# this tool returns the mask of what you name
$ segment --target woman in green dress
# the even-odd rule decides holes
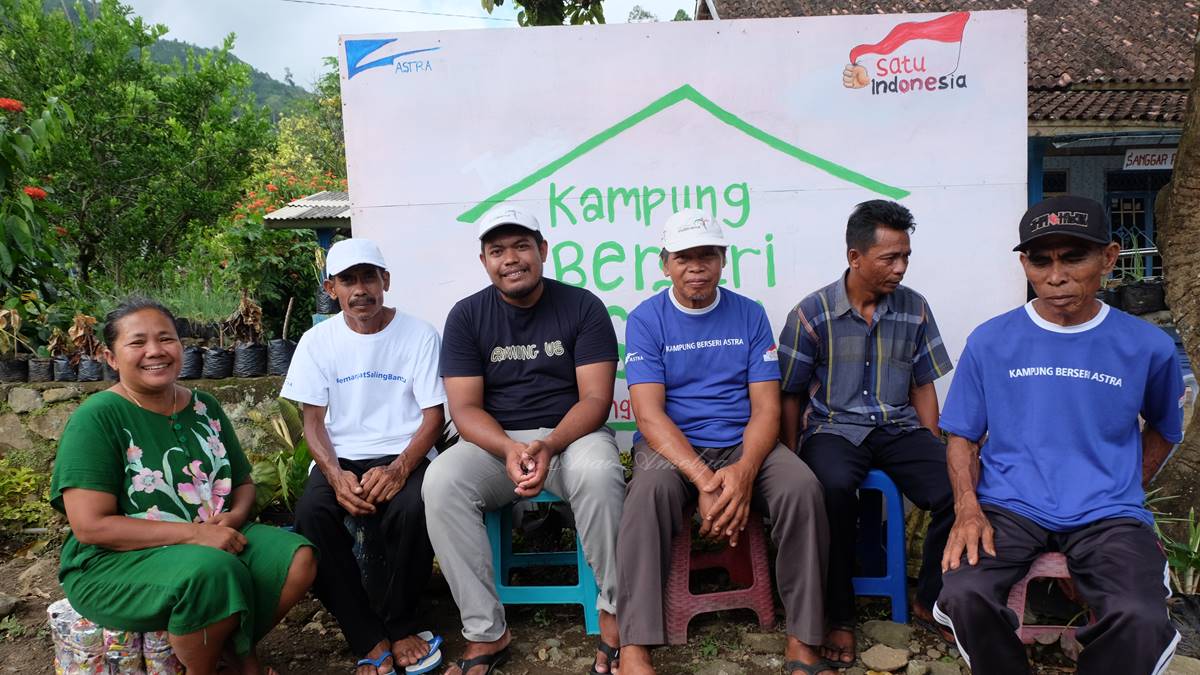
[[[183,352],[171,312],[156,302],[139,299],[126,302],[107,316],[104,331],[108,363],[119,372],[120,383],[87,399],[72,415],[61,438],[51,486],[52,505],[66,514],[72,530],[63,548],[59,578],[73,607],[85,618],[108,628],[135,631],[168,630],[172,647],[190,675],[214,674],[223,654],[236,671],[248,675],[261,672],[253,647],[304,595],[315,577],[316,555],[310,543],[299,535],[248,521],[255,494],[247,460],[225,414],[212,396],[177,384]]]

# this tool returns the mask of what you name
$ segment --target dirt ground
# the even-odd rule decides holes
[[[56,578],[58,563],[54,547],[28,548],[29,542],[11,541],[0,544],[0,593],[22,599],[12,618],[0,623],[0,673],[52,673],[53,650],[46,626],[46,606],[63,595]],[[776,675],[781,671],[784,636],[778,625],[769,631],[761,631],[752,613],[735,611],[697,617],[691,624],[687,646],[658,648],[653,656],[662,675],[690,674],[707,675]],[[505,675],[562,675],[588,672],[595,638],[585,635],[578,606],[513,607],[507,610],[514,641],[514,659],[500,671]],[[349,673],[353,660],[333,619],[310,597],[296,607],[259,647],[260,656],[283,675]],[[441,633],[447,641],[442,651],[451,659],[459,654],[462,646],[455,607],[443,579],[436,574],[430,590],[430,628]],[[916,627],[908,647],[922,660],[962,665],[956,651],[929,632]],[[1074,665],[1057,645],[1030,647],[1039,674],[1074,672]],[[862,620],[886,619],[887,603],[868,601],[862,605]],[[1180,652],[1197,657],[1195,641]],[[873,644],[860,632],[860,652]],[[843,672],[864,675],[863,663]]]

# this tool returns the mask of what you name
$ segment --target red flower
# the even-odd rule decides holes
[[[54,229],[56,233],[60,236],[65,237],[69,234],[65,227],[59,226],[55,226]]]
[[[279,189],[273,184],[268,183],[266,186],[266,190],[270,192],[275,192]]]
[[[0,110],[6,110],[12,112],[20,112],[24,111],[24,106],[22,102],[18,100],[9,98],[0,98]]]
[[[22,189],[31,199],[38,200],[44,200],[47,196],[47,192],[39,187],[27,186]]]

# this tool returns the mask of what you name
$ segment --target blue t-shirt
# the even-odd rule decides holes
[[[742,435],[750,417],[749,383],[780,379],[777,351],[765,310],[754,301],[728,290],[720,289],[713,305],[698,311],[678,306],[669,288],[643,302],[629,315],[626,331],[627,353],[625,371],[628,385],[659,383],[665,386],[666,413],[695,447],[728,447],[742,442]]]
[[[1060,327],[1039,317],[1031,303],[987,321],[971,334],[959,362],[939,423],[945,431],[975,441],[988,434],[980,453],[979,501],[1014,511],[1053,531],[1067,531],[1107,518],[1133,517],[1152,525],[1153,519],[1143,505],[1139,414],[1170,443],[1182,439],[1183,383],[1173,341],[1159,327],[1104,305],[1095,318],[1079,326]]]

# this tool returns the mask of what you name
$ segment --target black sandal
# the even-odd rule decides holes
[[[486,665],[487,669],[483,675],[492,675],[495,669],[505,664],[509,660],[510,654],[510,648],[507,646],[491,654],[486,654],[470,659],[460,659],[455,662],[455,666],[458,667],[463,675],[469,675],[470,670],[475,667],[482,665]]]
[[[597,670],[598,662],[595,658],[588,675],[610,675],[615,668],[619,667],[620,657],[620,647],[614,647],[603,641],[603,639],[598,639],[596,649],[607,657],[607,662],[608,672],[602,672]]]
[[[801,671],[806,675],[817,675],[823,671],[830,671],[838,672],[840,666],[826,659],[822,659],[815,664],[806,664],[798,660],[785,662],[783,666],[783,671],[784,675],[792,675],[797,670]]]

